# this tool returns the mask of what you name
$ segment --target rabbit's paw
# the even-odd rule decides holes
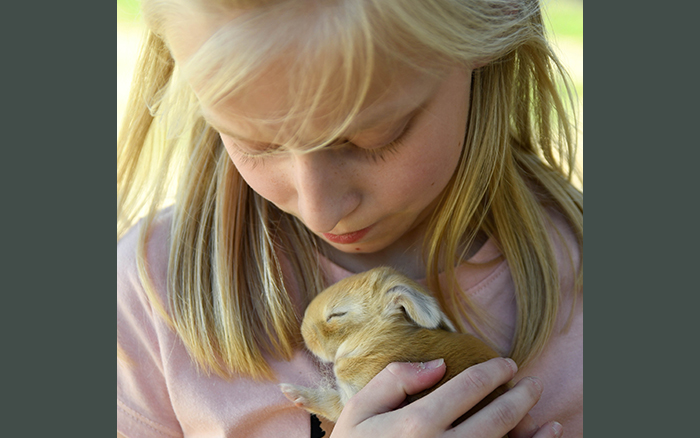
[[[285,397],[294,403],[298,407],[303,408],[307,408],[309,405],[309,400],[308,395],[310,388],[285,383],[279,385],[280,388]]]

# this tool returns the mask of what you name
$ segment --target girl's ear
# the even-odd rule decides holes
[[[435,329],[439,328],[456,333],[455,327],[439,307],[437,301],[432,297],[422,292],[407,284],[400,284],[391,288],[386,293],[388,298],[388,303],[384,313],[388,316],[402,312],[411,320],[420,326],[430,329]]]

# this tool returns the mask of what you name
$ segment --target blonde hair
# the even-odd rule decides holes
[[[425,246],[428,285],[459,329],[466,330],[464,319],[475,328],[488,317],[460,296],[454,270],[479,232],[495,237],[511,269],[517,292],[518,315],[515,339],[509,355],[523,367],[540,353],[553,332],[559,305],[559,269],[548,235],[548,207],[563,213],[582,247],[583,225],[582,194],[573,187],[576,151],[576,125],[569,113],[573,106],[570,81],[547,42],[537,0],[440,0],[232,1],[143,0],[144,15],[150,28],[138,62],[126,114],[118,139],[118,241],[139,217],[139,212],[147,211],[139,248],[139,269],[146,292],[164,318],[173,325],[202,369],[227,377],[237,372],[257,378],[271,378],[273,374],[265,356],[289,360],[300,345],[299,321],[284,281],[294,281],[304,305],[327,284],[318,265],[319,250],[315,237],[296,219],[284,213],[251,190],[236,171],[217,134],[198,113],[200,99],[209,104],[237,95],[260,72],[293,48],[294,57],[287,66],[296,88],[290,90],[295,105],[279,119],[302,130],[312,113],[327,101],[335,104],[327,113],[334,129],[321,133],[312,149],[330,144],[361,109],[374,71],[404,66],[439,75],[444,65],[486,63],[473,72],[470,117],[461,161],[435,212]],[[152,221],[169,198],[174,202],[168,281],[168,304],[159,302],[148,278],[146,246]],[[222,18],[232,7],[246,12],[223,21],[220,28],[183,66],[175,63],[164,38],[176,34],[177,23],[192,10]],[[288,261],[293,278],[282,278],[282,261]],[[450,281],[444,291],[437,278],[442,270]],[[576,290],[582,288],[582,263],[577,267]],[[189,84],[207,85],[195,96]]]

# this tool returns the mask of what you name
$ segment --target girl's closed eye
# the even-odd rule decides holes
[[[351,142],[347,143],[356,149],[361,151],[365,157],[369,158],[376,162],[379,160],[385,161],[389,155],[396,153],[398,149],[402,146],[409,137],[413,130],[415,115],[407,120],[397,131],[398,132],[391,141],[377,146],[365,146],[361,141]]]
[[[284,149],[282,146],[278,145],[258,143],[250,144],[222,133],[220,135],[224,144],[229,152],[233,154],[238,159],[240,163],[250,165],[253,167],[264,162],[265,159],[275,155],[279,155]]]

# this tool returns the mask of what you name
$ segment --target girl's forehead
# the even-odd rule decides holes
[[[211,106],[202,106],[203,117],[219,132],[239,139],[264,143],[286,144],[293,138],[293,143],[305,143],[305,138],[312,139],[307,143],[314,143],[321,132],[328,132],[333,129],[337,120],[327,114],[333,114],[334,101],[321,102],[312,114],[302,113],[289,118],[290,110],[296,105],[288,91],[288,78],[280,71],[259,75],[244,92]],[[415,72],[411,73],[404,72],[388,83],[380,79],[373,83],[366,95],[365,103],[352,120],[343,134],[348,137],[364,131],[389,129],[391,125],[412,113],[426,103],[436,91],[442,81],[438,78]]]

